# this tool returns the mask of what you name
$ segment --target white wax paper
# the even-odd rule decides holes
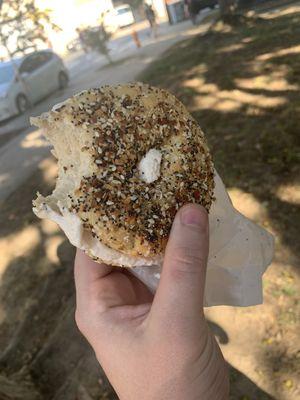
[[[264,229],[248,219],[234,208],[221,179],[215,172],[215,195],[216,199],[212,206],[209,214],[210,236],[209,256],[208,260],[205,291],[205,306],[227,305],[234,306],[247,306],[261,304],[263,300],[262,293],[262,276],[273,257],[274,249],[274,243],[273,236]],[[142,281],[154,292],[157,287],[159,281],[161,266],[152,266],[148,267],[138,267],[129,270]]]

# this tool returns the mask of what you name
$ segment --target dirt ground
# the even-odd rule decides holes
[[[216,165],[237,208],[272,232],[276,239],[276,253],[274,261],[264,277],[264,305],[246,308],[217,307],[207,310],[207,317],[230,365],[232,400],[300,400],[299,374],[300,368],[299,335],[299,293],[300,285],[299,262],[299,154],[300,68],[300,6],[294,5],[274,12],[250,16],[234,27],[216,23],[207,34],[179,43],[156,62],[142,75],[141,79],[169,89],[187,105],[206,133]],[[31,200],[37,189],[46,195],[53,188],[56,172],[55,161],[50,157],[39,165],[37,172],[1,206],[0,227],[0,350],[0,399],[87,400],[117,399],[88,345],[77,331],[74,321],[74,287],[72,266],[74,251],[56,225],[48,221],[38,221],[31,211]]]

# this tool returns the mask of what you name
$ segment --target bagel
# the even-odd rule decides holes
[[[49,217],[47,210],[53,210],[61,215],[71,214],[79,220],[85,234],[89,234],[105,248],[120,257],[96,256],[91,249],[84,249],[98,261],[128,267],[137,265],[136,260],[143,260],[144,265],[149,265],[163,256],[174,217],[178,209],[186,203],[199,203],[209,211],[213,200],[214,182],[214,170],[212,160],[202,131],[197,123],[191,116],[181,102],[167,91],[140,83],[133,83],[125,85],[109,86],[84,91],[57,105],[49,112],[30,119],[33,124],[43,129],[44,135],[54,147],[53,153],[58,160],[58,176],[55,189],[51,195],[46,197],[40,195],[33,201],[34,211],[39,217]]]

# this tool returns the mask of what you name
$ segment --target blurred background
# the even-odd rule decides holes
[[[180,99],[198,121],[205,133],[217,168],[237,209],[274,234],[276,242],[275,258],[263,278],[264,304],[249,308],[213,307],[206,310],[206,315],[230,366],[232,400],[300,400],[299,291],[300,285],[299,266],[300,184],[299,180],[300,140],[300,2],[288,0],[54,0],[1,0],[0,5],[0,335],[0,400],[96,400],[117,398],[96,361],[93,353],[77,330],[74,321],[73,249],[54,222],[36,219],[31,210],[31,202],[37,190],[45,194],[52,192],[57,172],[55,162],[40,131],[29,125],[29,116],[39,114],[81,90],[102,85],[140,80],[168,89]]]

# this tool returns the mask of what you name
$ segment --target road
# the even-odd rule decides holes
[[[207,30],[211,23],[204,23],[195,27],[191,25],[190,21],[171,26],[164,24],[160,25],[158,39],[148,37],[146,28],[139,30],[143,46],[137,50],[129,35],[119,38],[111,45],[116,47],[112,52],[115,64],[109,67],[103,57],[96,54],[80,55],[66,61],[70,69],[71,78],[69,87],[65,91],[54,93],[46,99],[38,104],[25,115],[13,119],[0,128],[0,136],[11,134],[16,136],[0,147],[0,202],[4,200],[25,181],[38,167],[40,162],[49,156],[49,146],[43,137],[40,131],[29,125],[29,116],[38,115],[48,110],[55,104],[82,90],[107,84],[115,84],[133,81],[144,68],[168,48],[177,42]]]

